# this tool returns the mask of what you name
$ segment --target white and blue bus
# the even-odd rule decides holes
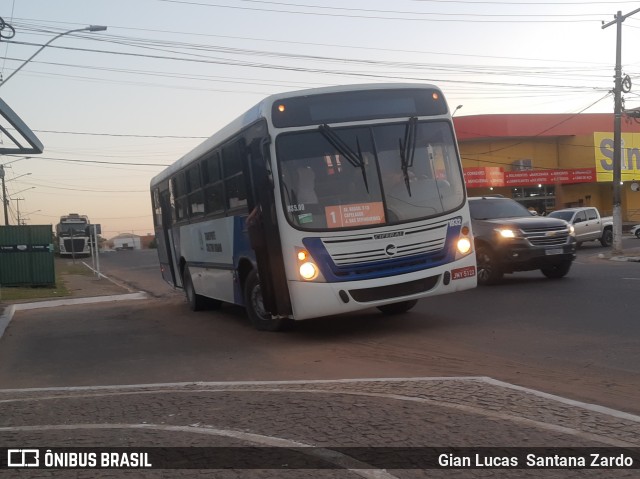
[[[161,273],[167,282],[184,290],[191,309],[230,303],[244,306],[253,325],[260,330],[277,330],[294,320],[333,315],[375,307],[387,314],[406,312],[420,299],[476,287],[476,264],[466,192],[450,111],[439,88],[420,84],[378,84],[329,87],[271,95],[153,178],[150,185]]]

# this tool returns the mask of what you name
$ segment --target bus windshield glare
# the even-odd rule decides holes
[[[407,122],[367,126],[331,128],[324,124],[313,130],[280,134],[275,141],[279,165],[281,188],[286,217],[291,224],[300,230],[323,230],[339,228],[349,228],[401,223],[441,215],[459,208],[464,205],[464,186],[450,124],[444,121],[417,121],[413,118]]]

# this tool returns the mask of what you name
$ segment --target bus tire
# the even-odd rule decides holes
[[[272,318],[271,314],[264,307],[259,279],[256,270],[252,270],[247,277],[245,282],[244,293],[245,307],[249,318],[254,328],[260,331],[280,331],[290,324],[289,320],[285,318]]]
[[[418,301],[416,300],[409,300],[396,303],[389,304],[377,307],[378,310],[387,315],[391,315],[400,314],[408,311],[416,305]]]
[[[185,266],[183,273],[183,286],[185,293],[186,298],[190,308],[193,311],[199,311],[204,309],[205,303],[205,298],[197,294],[196,294],[194,286],[192,281],[190,272],[188,266]]]

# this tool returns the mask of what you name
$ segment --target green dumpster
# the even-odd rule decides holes
[[[55,276],[52,225],[24,225],[22,226],[0,226],[0,286],[44,286],[55,285]]]

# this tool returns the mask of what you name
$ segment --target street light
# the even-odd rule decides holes
[[[92,32],[103,31],[108,30],[106,26],[95,25],[91,25],[84,28],[78,29],[74,29],[58,34],[43,45],[30,57],[21,65],[15,70],[5,79],[0,83],[0,87],[2,86],[28,63],[39,53],[46,47],[54,41],[62,36],[72,33],[80,32],[85,31]]]
[[[453,117],[457,111],[463,107],[463,105],[458,105],[454,110],[451,116]]]
[[[26,225],[26,221],[30,221],[29,215],[34,214],[42,211],[43,210],[39,209],[28,213],[26,213],[22,214],[21,221],[21,223],[22,225]]]
[[[20,161],[31,158],[30,156],[26,156],[21,158],[20,158],[4,163],[4,166]],[[1,87],[1,83],[0,85]]]
[[[26,174],[22,174],[15,177],[6,179],[7,182],[15,180],[24,176],[27,176],[33,174],[31,173],[24,173]]]
[[[22,192],[36,188],[35,186],[31,186],[33,187],[26,188],[17,192],[5,196],[5,208],[10,200],[15,200],[17,204],[17,224],[20,225],[20,218],[19,207],[18,202],[24,200],[24,198],[13,198],[13,196],[15,196]],[[5,221],[5,225],[9,225],[7,221]]]
[[[17,192],[7,195],[8,198],[12,198],[11,197],[28,190],[34,189],[37,187],[33,186],[32,187],[26,188]]]

